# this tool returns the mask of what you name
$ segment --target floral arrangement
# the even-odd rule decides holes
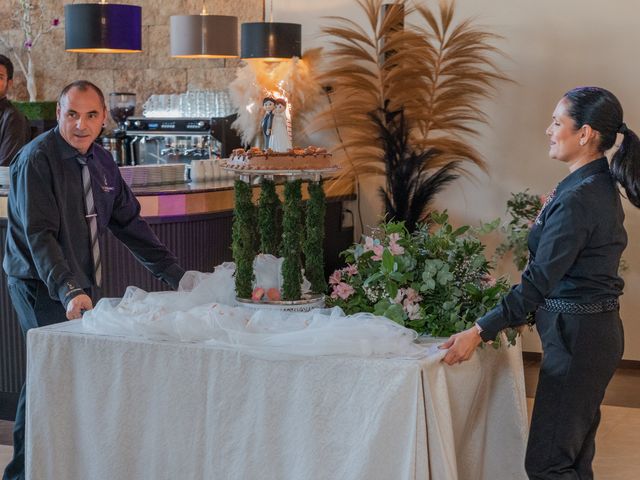
[[[429,223],[422,223],[411,233],[402,222],[384,222],[372,236],[364,236],[362,243],[356,244],[342,253],[348,265],[330,275],[331,294],[328,303],[342,308],[346,313],[369,312],[385,316],[402,325],[435,336],[447,336],[470,327],[480,317],[496,305],[509,288],[506,280],[492,278],[491,265],[484,255],[485,247],[478,236],[496,230],[499,220],[473,228],[466,226],[454,229],[445,213],[432,212]],[[509,330],[506,335],[510,343],[515,343],[516,330]]]
[[[13,18],[14,22],[22,31],[22,40],[20,46],[13,46],[8,37],[0,32],[0,43],[6,47],[20,70],[24,75],[27,81],[27,88],[29,95],[29,101],[33,102],[37,100],[37,88],[35,80],[35,66],[33,61],[32,52],[43,36],[59,25],[59,19],[50,16],[44,1],[40,0],[19,0]]]
[[[507,213],[511,216],[511,220],[507,225],[502,227],[502,231],[506,238],[497,248],[495,254],[496,258],[503,258],[508,252],[512,252],[513,256],[513,261],[518,270],[521,271],[526,267],[529,257],[528,240],[529,231],[546,200],[546,196],[541,196],[529,193],[528,189],[523,192],[513,193],[507,203]]]

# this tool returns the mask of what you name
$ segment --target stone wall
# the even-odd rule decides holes
[[[34,49],[34,60],[37,68],[36,79],[39,100],[54,100],[63,86],[74,80],[87,79],[97,84],[105,92],[124,91],[136,93],[138,102],[137,113],[141,113],[140,106],[153,93],[174,93],[192,90],[224,88],[234,77],[239,60],[209,59],[174,59],[170,57],[169,22],[170,15],[197,14],[202,10],[202,0],[117,0],[117,3],[138,5],[142,7],[143,36],[142,41],[143,52],[131,54],[83,54],[64,52],[64,21],[63,6],[68,0],[44,0],[52,18],[60,18],[60,25],[44,37]],[[249,21],[261,21],[263,13],[263,0],[205,0],[207,11],[211,14],[239,16],[239,24]],[[0,31],[13,40],[14,44],[21,38],[21,31],[15,29],[11,17],[18,5],[18,0],[1,0],[0,5]],[[16,66],[14,86],[8,97],[19,100],[28,100],[25,78]],[[6,48],[0,43],[0,53],[9,56]]]

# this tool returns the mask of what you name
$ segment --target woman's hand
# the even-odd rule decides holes
[[[480,334],[477,328],[474,326],[464,331],[453,335],[448,340],[439,346],[440,349],[449,349],[442,360],[449,365],[453,365],[468,360],[482,341]]]

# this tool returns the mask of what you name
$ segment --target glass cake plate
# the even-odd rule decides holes
[[[259,169],[247,168],[225,164],[220,165],[224,170],[243,175],[260,175],[283,176],[309,176],[334,173],[338,171],[340,167],[335,166],[319,169],[289,169],[285,170],[279,169]]]
[[[300,300],[288,301],[283,300],[277,301],[254,301],[250,299],[236,297],[236,300],[240,306],[255,309],[263,309],[296,312],[307,312],[317,308],[325,308],[325,295],[321,294],[304,294]]]

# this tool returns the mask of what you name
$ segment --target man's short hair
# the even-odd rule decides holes
[[[85,80],[77,80],[64,87],[60,94],[58,98],[58,103],[60,103],[63,97],[65,97],[70,90],[74,88],[84,92],[88,90],[92,90],[96,92],[100,99],[104,108],[106,108],[106,104],[104,95],[100,88],[93,83],[89,81]]]
[[[13,78],[14,72],[14,68],[13,64],[9,58],[4,55],[0,54],[0,65],[1,65],[5,66],[7,73],[8,80],[12,80]]]

